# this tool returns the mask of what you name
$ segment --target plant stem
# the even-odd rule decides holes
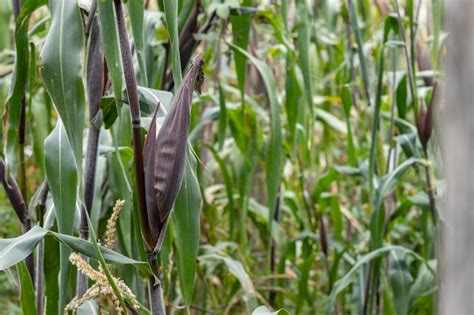
[[[145,250],[149,256],[148,260],[154,274],[149,279],[148,288],[150,301],[150,305],[153,315],[166,315],[164,304],[163,292],[159,278],[158,266],[157,265],[156,253],[153,253],[154,245],[149,225],[148,225],[145,194],[143,158],[142,151],[141,127],[139,103],[135,73],[133,67],[133,61],[125,23],[125,19],[121,0],[114,0],[119,36],[126,87],[131,113],[133,133],[134,163],[136,175],[138,203],[140,214],[140,221]]]
[[[4,161],[0,159],[0,180],[5,191],[11,204],[15,211],[21,223],[22,223],[23,233],[25,233],[31,229],[31,223],[29,217],[28,209],[21,194],[20,190],[16,182],[10,174],[8,174],[5,163]],[[34,265],[33,252],[27,257],[25,258],[25,262],[30,274],[31,279],[35,279],[34,272]]]
[[[366,64],[366,60],[364,51],[363,46],[363,42],[362,35],[358,23],[357,13],[352,0],[346,0],[349,8],[349,19],[351,22],[353,30],[355,34],[358,48],[358,53],[359,59],[361,66],[362,77],[364,85],[364,89],[368,103],[370,108],[371,102],[369,87],[369,82]]]
[[[409,83],[410,93],[412,97],[412,101],[414,105],[415,115],[415,122],[418,117],[418,100],[417,98],[414,80],[414,75],[412,65],[409,54],[407,45],[408,45],[404,31],[403,23],[402,23],[401,19],[400,8],[399,10],[398,0],[394,1],[397,14],[397,19],[402,39],[405,44],[403,47],[404,52],[407,66],[407,74]]]
[[[25,262],[30,274],[32,280],[35,279],[35,269],[34,256],[32,252],[27,258],[26,256]],[[23,233],[24,233],[28,232],[31,228],[31,222],[29,218],[27,218],[23,224]]]
[[[148,282],[148,290],[150,306],[153,315],[166,315],[165,306],[163,295],[163,291],[161,283],[161,278],[159,274],[159,271],[156,254],[152,253],[149,253],[148,256],[149,263],[154,275],[150,276]]]
[[[89,125],[87,149],[86,156],[84,178],[84,204],[81,209],[81,216],[80,235],[82,239],[88,239],[89,233],[87,218],[85,212],[90,216],[91,214],[94,196],[98,147],[100,132],[101,118],[99,115],[99,101],[104,92],[104,59],[101,44],[101,39],[100,30],[95,13],[91,12],[88,23],[90,32],[89,50],[87,64],[87,88],[89,103]],[[87,277],[83,273],[78,273],[76,293],[77,297],[81,296],[86,292],[88,285]],[[82,257],[88,262],[88,257]]]
[[[84,197],[85,205],[81,211],[87,211],[90,216],[91,213],[94,195],[97,157],[101,120],[97,115],[99,112],[99,102],[104,90],[103,77],[103,71],[104,65],[100,39],[100,29],[98,25],[97,19],[93,19],[91,33],[87,70],[87,83],[89,103],[89,127],[84,178]],[[84,240],[88,238],[88,229],[87,220],[85,215],[81,215],[81,236]]]
[[[44,280],[44,276],[43,272],[44,266],[44,240],[41,240],[38,247],[37,258],[37,270],[35,282],[36,298],[36,308],[38,314],[43,314],[44,296],[43,298]],[[40,195],[40,199],[36,207],[37,212],[37,216],[39,220],[39,224],[42,228],[44,225],[44,218],[46,201],[48,194],[49,190],[49,186],[47,181],[45,181]]]
[[[27,198],[26,175],[25,150],[24,149],[25,140],[26,108],[26,101],[24,95],[21,102],[21,107],[19,127],[18,131],[19,139],[19,186],[21,194],[23,199],[25,210],[26,220],[23,224],[23,233],[28,232],[31,228],[31,222],[29,218],[28,211]],[[25,261],[33,281],[35,279],[34,275],[34,271],[35,267],[33,253],[31,253]]]
[[[425,177],[430,208],[431,215],[433,220],[433,223],[436,227],[437,222],[436,201],[435,202],[434,191],[432,185],[431,176],[430,172],[429,167],[425,167]],[[427,159],[428,155],[426,151],[424,152]]]
[[[25,160],[24,146],[25,138],[25,124],[26,102],[24,94],[21,101],[21,106],[19,126],[18,130],[19,146],[19,164],[20,168],[19,173],[19,182],[22,199],[20,203],[22,203],[22,207],[24,212],[22,217],[19,218],[22,222],[23,229],[23,233],[25,233],[31,229],[31,223],[28,216],[28,209],[26,203],[27,198]],[[25,260],[28,269],[32,279],[35,279],[34,274],[34,261],[33,254],[30,254]],[[14,17],[16,21],[21,10],[21,4],[19,0],[12,0]],[[10,185],[11,180],[7,178],[7,185]],[[2,168],[5,168],[4,164]]]
[[[272,236],[271,241],[271,246],[270,267],[270,271],[271,275],[273,275],[275,271],[276,261],[277,260],[276,253],[276,243]],[[280,214],[281,210],[280,206],[281,202],[280,189],[282,187],[279,187],[279,191],[277,197],[276,205],[273,218],[276,222],[279,222],[280,218]],[[275,290],[271,289],[269,293],[269,301],[270,305],[274,305],[275,300],[277,292]],[[273,287],[275,283],[275,279],[272,279],[272,287]]]
[[[26,114],[26,100],[24,96],[21,101],[21,106],[20,119],[18,133],[19,141],[18,139],[19,147],[19,184],[22,195],[26,205],[27,201],[26,173],[25,153],[24,149],[25,143],[25,136]]]
[[[20,2],[20,0],[12,0],[13,10],[14,15],[15,17],[15,21],[17,17],[18,17],[21,5]]]
[[[133,67],[133,61],[125,23],[125,19],[121,0],[114,0],[119,36],[123,67],[126,85],[127,96],[129,101],[131,113],[133,134],[134,163],[136,178],[138,203],[140,214],[140,223],[146,251],[149,252],[153,251],[154,246],[150,229],[147,218],[144,177],[141,131],[141,124],[139,103],[135,73]]]

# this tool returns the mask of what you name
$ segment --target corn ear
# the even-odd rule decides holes
[[[145,186],[147,209],[147,218],[154,244],[154,252],[159,252],[165,235],[169,215],[181,186],[185,164],[190,120],[190,108],[192,101],[192,95],[195,87],[199,92],[202,81],[202,59],[199,55],[191,65],[180,86],[176,92],[169,111],[164,120],[158,135],[156,137],[156,117],[158,108],[155,112],[144,147],[144,158]]]

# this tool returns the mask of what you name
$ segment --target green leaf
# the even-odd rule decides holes
[[[179,41],[178,18],[178,4],[176,0],[163,0],[164,9],[166,18],[166,25],[168,32],[171,47],[172,69],[173,78],[175,87],[180,86],[182,78],[181,66],[180,53]]]
[[[4,270],[12,266],[25,259],[34,249],[39,242],[43,239],[47,232],[37,226],[36,226],[21,236],[15,238],[7,239],[0,239],[0,270]]]
[[[21,284],[20,295],[20,299],[22,310],[24,315],[36,315],[36,314],[35,293],[32,280],[25,263],[22,260],[18,265],[18,271],[20,278]]]
[[[406,115],[407,107],[407,76],[405,75],[400,81],[396,89],[396,101],[398,112],[400,118],[405,119]]]
[[[122,67],[120,51],[118,39],[118,30],[116,25],[113,5],[113,1],[98,1],[99,22],[100,24],[101,34],[107,34],[107,36],[102,36],[103,45],[105,58],[113,89],[116,108],[115,114],[116,112],[120,117],[122,100],[121,101],[123,79],[122,76]]]
[[[263,79],[267,93],[271,109],[271,126],[270,139],[267,145],[266,162],[266,180],[269,209],[269,234],[271,234],[272,228],[273,217],[276,205],[277,199],[278,188],[280,184],[282,156],[282,135],[280,117],[280,105],[277,98],[277,93],[276,91],[277,85],[272,71],[268,65],[254,57],[235,45],[229,44],[232,49],[237,53],[243,54],[257,69]]]
[[[61,120],[59,119],[55,128],[45,141],[45,158],[46,174],[48,179],[48,183],[52,194],[55,207],[59,233],[72,234],[74,225],[77,190],[77,177],[76,164],[66,132]]]
[[[101,249],[99,245],[97,240],[97,236],[90,220],[90,218],[87,212],[85,212],[88,226],[89,227],[90,237],[92,241],[92,245],[95,255],[97,258],[102,269],[101,271],[105,274],[108,283],[112,289],[116,298],[118,299],[120,307],[125,310],[125,306],[126,308],[123,297],[117,286],[113,278],[102,254]]]
[[[143,29],[144,11],[144,0],[134,0],[127,3],[133,36],[135,47],[136,54],[140,70],[139,75],[139,81],[138,79],[140,85],[148,86],[147,78],[147,74],[145,65],[144,46],[144,33]]]
[[[80,253],[91,258],[98,260],[99,258],[94,248],[94,244],[89,241],[84,240],[80,238],[72,236],[59,233],[51,232],[47,233],[54,236],[57,240],[71,248],[72,250]],[[114,251],[99,245],[101,254],[103,256],[104,260],[110,263],[127,264],[133,265],[139,269],[143,272],[147,274],[151,274],[148,264],[144,262],[134,260]]]
[[[297,25],[298,33],[298,61],[303,74],[305,88],[304,93],[306,100],[307,106],[312,116],[313,114],[313,102],[311,70],[311,65],[309,56],[311,33],[309,10],[307,6],[307,2],[304,0],[296,0],[296,6],[298,21]]]
[[[391,251],[391,255],[392,259],[390,260],[389,275],[390,280],[394,298],[395,306],[398,315],[404,315],[408,314],[410,293],[410,289],[413,279],[411,275],[403,253],[396,250]]]
[[[434,271],[428,264],[428,262],[419,255],[411,250],[404,247],[391,245],[387,245],[371,252],[361,257],[343,277],[337,281],[330,294],[326,305],[325,312],[328,315],[332,314],[332,311],[334,307],[337,295],[341,292],[348,286],[352,283],[353,278],[356,274],[359,269],[365,264],[375,259],[384,255],[388,252],[395,250],[397,250],[411,256],[420,261],[424,263],[428,268],[433,275]]]
[[[365,55],[362,34],[360,28],[356,9],[353,0],[348,0],[349,12],[349,18],[351,25],[351,27],[355,34],[357,45],[359,61],[361,66],[361,71],[364,84],[365,92],[368,104],[370,105],[372,103],[369,91],[369,81]]]
[[[317,119],[322,121],[328,125],[328,126],[341,133],[346,134],[347,134],[347,129],[346,124],[339,119],[335,116],[330,113],[329,112],[322,109],[317,108],[313,110],[316,113]]]
[[[398,182],[400,178],[408,168],[418,163],[419,164],[426,165],[427,162],[421,159],[411,158],[402,163],[394,170],[382,178],[380,183],[375,192],[374,209],[371,215],[370,224],[371,241],[374,249],[378,248],[382,246],[384,236],[383,233],[383,228],[385,220],[385,211],[383,207],[383,201],[393,189]]]
[[[389,33],[393,26],[393,21],[390,16],[386,16],[384,23],[384,31],[382,43],[382,48],[379,54],[377,81],[377,90],[375,102],[375,107],[373,111],[371,131],[371,141],[369,157],[368,181],[369,185],[369,192],[372,193],[374,184],[375,162],[375,152],[377,135],[379,127],[379,119],[382,102],[382,96],[384,65],[384,47],[386,42],[388,38]]]
[[[202,136],[202,133],[205,127],[211,123],[218,120],[219,120],[220,123],[220,108],[214,107],[210,107],[205,109],[201,117],[199,122],[193,129],[189,135],[189,143],[193,143]]]
[[[44,240],[44,252],[48,254],[44,254],[45,296],[45,302],[46,315],[51,315],[64,314],[61,312],[59,312],[58,307],[60,291],[58,280],[58,275],[60,272],[60,264],[58,260],[59,254],[59,243],[52,237],[45,237]]]
[[[172,214],[174,228],[173,228],[177,250],[177,264],[180,278],[180,282],[184,300],[188,308],[192,301],[195,277],[196,261],[199,246],[200,232],[200,210],[202,202],[199,183],[195,175],[196,161],[192,153],[188,150],[182,184],[176,200]]]
[[[45,166],[47,179],[53,199],[58,229],[59,233],[72,234],[74,226],[76,202],[78,178],[75,159],[63,125],[60,119],[59,119],[55,128],[45,141]],[[68,259],[70,251],[67,247],[60,246],[60,288],[67,288],[70,266]],[[61,312],[66,302],[66,289],[63,289],[60,293],[59,311]]]
[[[219,115],[218,132],[219,146],[219,150],[222,150],[224,144],[227,122],[227,112],[225,96],[222,86],[219,83],[218,87],[219,93],[219,109],[220,107]]]
[[[29,52],[28,31],[29,21],[32,14],[40,7],[47,4],[47,0],[30,0],[26,1],[23,1],[15,26],[15,44],[16,48],[15,59],[15,66],[13,74],[12,83],[7,103],[9,104],[7,109],[8,113],[8,131],[6,145],[8,159],[12,161],[15,145],[18,141],[17,137],[21,110],[21,101],[25,94],[25,90],[28,78]],[[1,32],[7,34],[9,32]]]
[[[159,101],[161,107],[159,108],[158,117],[164,117],[170,106],[173,94],[167,91],[157,90],[138,86],[138,93],[140,104],[140,109],[142,114],[151,115],[154,111]],[[117,113],[117,109],[114,105],[114,99],[109,96],[101,97],[100,104],[100,109],[101,107],[103,121],[106,129],[111,128],[118,116]],[[125,91],[122,94],[121,102],[128,104],[128,98]]]
[[[430,294],[434,292],[436,288],[436,279],[434,275],[430,271],[425,264],[424,264],[419,267],[416,278],[410,289],[409,293],[410,297],[410,305],[414,303],[418,297],[425,295]],[[432,260],[428,262],[430,267],[434,270],[436,267],[436,260]]]
[[[160,110],[157,117],[164,117],[170,108],[171,102],[173,98],[173,94],[167,91],[159,90],[138,86],[137,89],[140,103],[140,107],[141,111],[150,115],[154,112],[159,101],[160,105]],[[124,91],[122,98],[128,103],[128,100]]]
[[[11,5],[9,1],[3,1],[1,2],[0,3],[0,29],[2,29],[6,30],[9,28],[11,13]],[[0,51],[2,51],[6,48],[8,47],[10,38],[9,37],[9,33],[7,32],[2,32],[0,35]]]
[[[195,6],[196,0],[183,0],[179,7],[179,13],[178,22],[179,30],[182,31],[192,11],[194,6]]]
[[[225,159],[221,158],[215,148],[210,146],[209,149],[213,155],[214,159],[218,163],[220,171],[224,180],[228,202],[228,206],[230,213],[231,218],[234,210],[233,184],[232,179],[229,173],[227,165],[224,160]]]
[[[81,170],[82,150],[82,143],[84,120],[84,93],[82,77],[83,53],[84,45],[82,17],[76,1],[51,0],[49,3],[51,14],[52,23],[42,50],[41,56],[43,67],[42,73],[44,84],[52,100],[63,123],[76,160],[78,169]]]
[[[377,189],[376,194],[375,205],[377,209],[382,205],[383,201],[388,195],[392,190],[406,170],[410,167],[416,164],[420,164],[426,166],[429,164],[426,160],[415,158],[410,158],[402,163],[394,170],[382,178],[378,188]]]
[[[97,255],[91,242],[80,238],[48,230],[36,225],[26,233],[19,237],[8,239],[0,239],[0,270],[4,270],[18,263],[30,254],[31,254],[38,243],[45,238],[46,235],[51,235],[57,240],[75,251],[94,259],[98,259]],[[101,253],[106,261],[110,263],[126,264],[130,264],[135,266],[145,273],[150,273],[147,262],[136,261],[121,254],[102,246],[100,246]]]
[[[285,104],[287,116],[288,125],[291,136],[292,142],[296,145],[296,127],[299,114],[302,108],[300,98],[302,93],[301,90],[302,90],[299,84],[296,73],[295,68],[297,68],[290,51],[288,51],[286,58],[286,76],[285,87],[286,97]]]
[[[352,98],[348,87],[344,87],[342,90],[342,99],[344,110],[346,122],[347,134],[347,147],[348,153],[349,163],[351,167],[356,167],[357,165],[356,153],[354,144],[352,131],[351,124],[351,116]]]
[[[244,267],[241,262],[221,253],[214,253],[210,254],[207,254],[199,257],[200,260],[205,261],[211,261],[216,260],[225,264],[228,269],[228,271],[236,277],[240,283],[242,288],[243,298],[247,306],[248,310],[254,309],[256,306],[256,291],[249,275],[246,271]]]
[[[251,23],[251,18],[250,14],[231,15],[230,19],[232,26],[232,34],[233,44],[243,49],[243,50],[247,50],[248,43],[249,39],[249,34]],[[234,58],[236,69],[237,79],[240,91],[242,96],[244,96],[245,83],[246,77],[246,59],[244,55],[238,54],[234,54]],[[254,0],[245,0],[241,2],[243,6],[251,6],[253,1]]]
[[[48,230],[36,225],[31,230],[19,237],[10,239],[0,239],[0,270],[4,270],[16,264],[21,263],[23,259],[33,252],[36,245],[48,235],[52,235],[55,239],[74,251],[78,252],[88,257],[98,260],[102,258],[104,262],[133,265],[145,274],[151,275],[152,273],[147,262],[137,261],[127,257],[119,253],[102,246],[97,247],[100,251],[97,250],[92,242],[84,240],[80,238]],[[48,257],[46,252],[46,258]]]

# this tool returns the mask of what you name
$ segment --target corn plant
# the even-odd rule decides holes
[[[443,64],[447,49],[445,41],[443,1],[294,0],[272,1],[246,0],[6,0],[0,2],[0,106],[3,113],[0,164],[2,187],[0,209],[0,306],[9,313],[48,314],[104,312],[142,314],[432,314],[436,308],[441,235],[443,185],[437,134],[433,130],[442,100]]]

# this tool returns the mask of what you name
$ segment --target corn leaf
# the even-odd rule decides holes
[[[61,120],[58,120],[56,127],[49,136],[45,139],[45,163],[46,175],[53,198],[56,215],[58,230],[61,233],[71,235],[73,232],[75,215],[78,177],[74,155],[63,125]],[[65,288],[68,282],[70,266],[68,259],[70,251],[66,246],[60,246],[60,267],[61,271],[60,280],[60,287]],[[60,293],[59,312],[61,312],[66,302],[66,290],[62,290]]]
[[[33,280],[32,280],[25,263],[23,261],[18,264],[18,271],[20,278],[21,283],[20,294],[20,299],[22,310],[24,315],[36,315],[36,305],[32,302],[35,301],[35,293],[33,285]]]
[[[251,14],[241,14],[239,15],[234,15],[230,17],[230,19],[232,26],[233,44],[241,48],[246,51],[247,49],[249,38],[249,34],[251,23]],[[239,88],[243,97],[244,95],[245,84],[246,76],[246,58],[241,54],[234,54],[234,59],[236,67],[236,71]],[[253,1],[251,0],[245,0],[240,4],[243,6],[251,6]]]
[[[267,64],[260,60],[259,60],[240,48],[232,44],[229,44],[234,51],[243,55],[256,67],[263,79],[271,109],[271,126],[270,139],[267,145],[266,159],[267,167],[266,173],[267,195],[269,207],[269,236],[272,229],[273,214],[276,206],[278,189],[280,181],[282,154],[282,141],[280,115],[280,105],[277,98],[276,87],[276,82],[272,71]]]
[[[148,86],[147,74],[145,65],[144,46],[144,33],[143,29],[144,11],[144,0],[134,0],[127,3],[131,24],[133,37],[134,41],[136,54],[140,71],[138,80],[139,84],[144,86]]]
[[[166,25],[168,33],[170,43],[171,47],[171,55],[172,71],[175,88],[176,87],[180,86],[182,78],[181,67],[180,52],[179,41],[178,18],[178,3],[174,0],[164,0],[163,2],[166,19]]]
[[[41,55],[43,70],[42,72],[44,84],[50,96],[63,123],[76,160],[76,164],[79,170],[81,169],[82,149],[82,141],[84,122],[84,93],[82,77],[83,53],[84,42],[83,33],[83,25],[80,11],[76,1],[72,0],[63,1],[61,0],[53,0],[49,2],[51,14],[52,24],[47,36]]]
[[[174,227],[173,229],[177,250],[177,263],[181,287],[185,303],[189,307],[192,301],[195,278],[196,258],[198,253],[200,234],[200,211],[202,203],[201,193],[199,183],[195,173],[196,167],[196,160],[191,151],[188,149],[185,167],[183,181],[175,203],[172,218]]]
[[[107,36],[103,36],[103,43],[104,53],[113,89],[116,109],[115,113],[120,115],[121,111],[120,110],[122,102],[122,93],[123,77],[122,68],[118,37],[118,32],[114,14],[113,3],[112,1],[98,1],[99,22],[102,34],[107,34]]]
[[[331,314],[335,304],[337,295],[341,292],[348,286],[353,282],[353,278],[362,266],[367,263],[386,254],[387,253],[396,250],[405,254],[409,255],[418,260],[427,266],[431,273],[434,274],[433,270],[426,260],[416,253],[411,250],[401,246],[397,246],[387,245],[371,252],[361,257],[343,277],[337,281],[335,285],[331,291],[328,301],[326,305],[325,312],[327,315]]]
[[[7,150],[7,159],[12,159],[15,145],[18,141],[17,135],[19,124],[21,108],[21,101],[24,96],[28,78],[29,52],[28,31],[30,16],[40,7],[47,4],[47,0],[29,0],[23,2],[16,22],[15,31],[15,43],[16,49],[15,60],[15,64],[12,82],[7,103],[9,103],[7,110],[8,112],[8,128],[6,148]],[[3,33],[8,34],[6,26]]]

